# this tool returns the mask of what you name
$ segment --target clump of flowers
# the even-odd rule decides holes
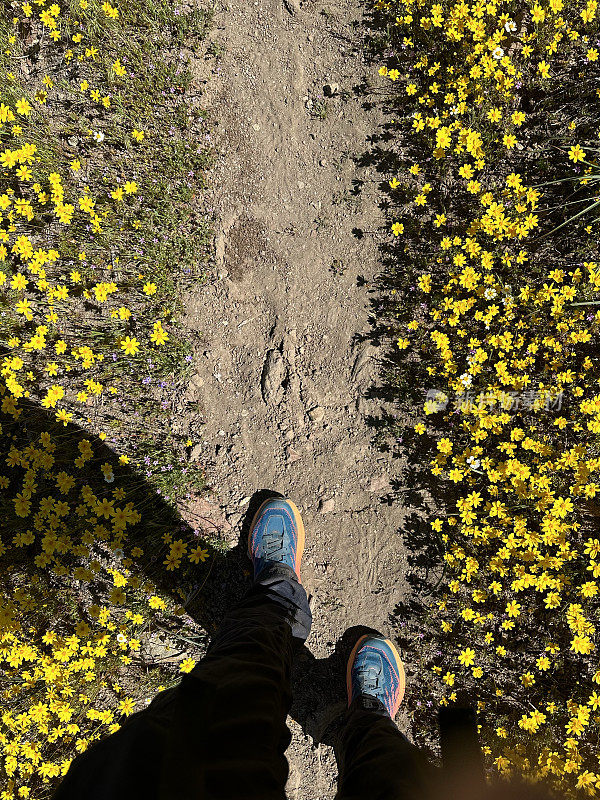
[[[181,286],[200,280],[210,244],[210,220],[189,203],[210,157],[210,134],[203,130],[203,112],[184,94],[191,79],[179,47],[184,36],[191,45],[205,30],[209,16],[200,10],[183,14],[169,3],[134,0],[125,4],[84,0],[65,5],[38,0],[13,4],[0,29],[3,53],[0,122],[0,448],[3,465],[0,477],[2,588],[0,596],[0,748],[3,756],[1,798],[47,798],[76,753],[121,724],[169,674],[146,661],[145,641],[186,614],[182,606],[197,588],[194,576],[210,554],[198,531],[178,520],[175,503],[203,487],[202,471],[187,461],[194,426],[172,431],[173,400],[194,356],[175,330]],[[177,592],[169,591],[168,574],[180,571]],[[173,671],[193,669],[194,658],[186,657]],[[29,42],[39,41],[43,58],[33,58]],[[136,678],[127,677],[136,666],[143,667]]]
[[[478,698],[486,753],[494,771],[549,781],[560,794],[596,794],[600,787],[597,741],[600,719],[600,666],[597,649],[600,541],[596,534],[599,482],[600,374],[595,344],[600,330],[600,257],[591,219],[570,209],[564,191],[594,170],[600,119],[598,112],[598,19],[596,2],[476,3],[378,0],[373,7],[389,31],[387,60],[378,73],[389,82],[398,116],[393,122],[404,149],[388,185],[394,211],[390,224],[397,262],[390,279],[389,310],[397,348],[405,354],[401,369],[418,362],[431,389],[413,430],[415,445],[431,433],[433,447],[428,468],[436,480],[443,513],[431,522],[431,538],[441,546],[445,572],[435,605],[439,629],[430,648],[441,704],[454,703],[461,688]],[[402,323],[409,279],[416,313]]]

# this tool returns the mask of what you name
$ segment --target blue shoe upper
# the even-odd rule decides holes
[[[249,551],[254,567],[254,577],[256,578],[261,570],[270,562],[277,562],[286,564],[296,571],[296,565],[298,538],[298,531],[293,512],[286,500],[282,499],[274,499],[267,502],[260,511],[260,516],[255,521],[249,540]]]
[[[360,695],[375,697],[383,703],[391,717],[395,716],[400,702],[401,684],[395,654],[388,644],[384,639],[373,636],[364,641],[355,655],[351,670],[351,701]]]

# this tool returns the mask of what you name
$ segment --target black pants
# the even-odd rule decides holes
[[[174,688],[159,693],[147,708],[127,719],[119,730],[75,758],[54,797],[58,800],[218,800],[284,800],[288,768],[284,752],[291,741],[285,720],[291,705],[290,672],[294,646],[308,636],[312,619],[306,595],[292,570],[284,565],[270,565],[264,570],[238,606],[228,614],[202,662]],[[428,768],[419,750],[406,741],[377,699],[359,697],[347,711],[340,744],[339,785],[337,800],[404,800],[423,797]]]

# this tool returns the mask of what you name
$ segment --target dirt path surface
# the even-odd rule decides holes
[[[377,350],[363,338],[369,331],[369,285],[378,267],[378,231],[383,221],[377,202],[376,171],[357,166],[355,158],[369,149],[368,139],[382,123],[378,109],[369,109],[353,89],[371,69],[362,58],[357,23],[362,18],[358,0],[338,0],[330,5],[314,0],[232,0],[218,9],[212,39],[224,45],[219,74],[211,76],[204,101],[218,125],[216,146],[222,154],[211,178],[218,219],[216,276],[187,305],[188,326],[201,333],[205,348],[198,355],[189,395],[206,421],[203,445],[197,455],[217,492],[228,521],[232,543],[236,540],[249,495],[269,487],[293,497],[302,511],[307,533],[302,580],[314,597],[314,626],[306,648],[325,665],[346,628],[360,623],[388,630],[387,617],[406,590],[396,577],[403,572],[402,509],[381,503],[394,469],[389,456],[375,449],[365,415],[378,415],[379,405],[363,397],[377,375]],[[293,714],[288,793],[291,798],[330,798],[335,794],[336,767],[330,746],[313,743],[311,712]],[[306,687],[311,675],[299,674],[306,703],[318,703],[318,696]],[[360,193],[352,194],[357,182],[365,182]]]

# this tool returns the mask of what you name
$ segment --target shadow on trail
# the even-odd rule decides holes
[[[392,456],[395,467],[389,490],[380,502],[405,509],[403,527],[399,530],[407,555],[407,574],[401,576],[408,589],[402,601],[389,610],[388,630],[402,652],[407,674],[406,723],[416,742],[434,757],[439,751],[436,711],[434,707],[430,661],[439,628],[433,599],[445,576],[442,538],[430,525],[444,503],[452,504],[456,489],[450,483],[444,487],[444,501],[440,500],[440,481],[430,474],[435,448],[414,430],[414,424],[423,417],[423,407],[428,394],[439,388],[426,369],[430,362],[419,352],[401,350],[397,345],[398,338],[406,336],[406,325],[415,318],[425,321],[427,308],[416,281],[421,274],[431,270],[431,247],[424,247],[418,218],[411,209],[415,193],[412,184],[403,180],[409,166],[417,162],[426,171],[432,158],[417,149],[416,138],[405,134],[398,121],[406,117],[405,94],[391,81],[384,87],[367,77],[352,88],[365,109],[380,108],[383,119],[367,138],[365,151],[355,156],[356,167],[374,173],[382,224],[374,231],[353,230],[356,238],[376,237],[379,255],[378,274],[369,287],[369,333],[356,338],[356,344],[371,345],[377,361],[376,379],[364,394],[374,411],[366,420],[372,431],[375,445]],[[374,76],[381,64],[396,68],[403,79],[419,55],[408,49],[393,52],[393,30],[386,15],[374,9],[366,10],[359,25],[369,74]],[[427,419],[428,428],[440,427],[450,432],[459,420],[450,408]],[[396,239],[389,235],[392,222],[399,219],[404,223],[404,234]],[[401,179],[398,188],[391,190],[388,182],[395,174]],[[360,193],[363,187],[355,182],[355,193]]]
[[[225,552],[196,534],[203,519],[183,519],[144,476],[142,471],[120,463],[112,448],[77,425],[57,423],[53,412],[28,401],[20,403],[21,413],[16,421],[7,414],[1,414],[0,459],[13,465],[7,470],[10,482],[0,501],[2,541],[13,543],[0,558],[2,600],[13,597],[18,589],[27,586],[34,601],[27,610],[29,623],[39,639],[48,629],[67,636],[92,603],[103,604],[112,586],[111,575],[102,570],[89,580],[72,581],[72,572],[96,559],[104,566],[123,570],[122,560],[130,557],[133,549],[142,548],[144,557],[132,558],[131,573],[149,580],[176,603],[183,605],[193,624],[170,614],[159,623],[151,620],[144,635],[165,632],[188,641],[205,651],[210,637],[215,633],[224,615],[235,605],[250,586],[251,564],[247,554],[248,532],[254,515],[263,500],[278,494],[265,489],[254,494],[247,508],[237,545]],[[329,658],[317,660],[304,645],[297,654],[292,675],[294,702],[291,715],[315,741],[334,745],[338,718],[346,706],[345,670],[347,658],[358,637],[370,629],[357,627],[346,632]],[[165,533],[209,550],[209,559],[196,565],[184,562],[180,569],[170,572],[162,565],[169,548],[162,539]],[[127,509],[129,503],[142,514],[142,521],[128,528],[126,537],[115,535],[111,511],[101,509],[103,502],[113,500],[115,508]],[[13,499],[23,491],[23,477],[37,484],[31,496],[31,515],[17,516]],[[75,484],[63,495],[57,487],[56,473],[74,476]],[[101,467],[110,464],[114,472],[114,481],[107,482]],[[19,539],[34,527],[37,536],[23,545]],[[84,465],[74,466],[84,450],[93,453]],[[44,552],[48,553],[48,564],[35,563]],[[88,498],[85,516],[82,512],[82,493]],[[43,516],[59,512],[63,515],[49,520]],[[142,668],[160,665],[149,660]],[[62,512],[55,504],[65,502]]]
[[[421,417],[427,393],[438,388],[426,369],[428,362],[397,348],[396,342],[409,321],[426,310],[416,279],[428,268],[430,253],[424,251],[416,226],[406,222],[406,236],[391,242],[389,236],[390,212],[412,199],[407,186],[391,192],[388,181],[390,176],[404,172],[410,162],[423,161],[413,137],[403,136],[398,120],[405,114],[403,96],[391,82],[388,88],[375,85],[369,77],[353,86],[354,93],[366,110],[379,107],[385,119],[368,137],[366,150],[355,157],[355,164],[362,169],[373,169],[377,177],[378,204],[385,220],[377,231],[354,230],[356,237],[377,236],[380,259],[378,275],[369,288],[369,333],[355,338],[356,343],[371,344],[377,353],[377,379],[364,395],[378,410],[365,419],[372,430],[375,444],[383,451],[390,453],[398,465],[388,493],[380,499],[385,504],[402,506],[406,511],[401,534],[407,551],[409,571],[405,579],[411,591],[406,600],[390,611],[389,623],[408,657],[409,674],[413,659],[411,653],[420,643],[408,630],[420,631],[428,599],[434,593],[443,576],[442,541],[429,525],[438,508],[439,485],[430,472],[431,446],[414,431],[414,422]],[[413,51],[403,50],[403,58],[390,62],[393,52],[389,17],[375,9],[365,10],[358,26],[362,32],[362,45],[371,75],[383,62],[405,74],[416,57]],[[452,428],[457,418],[448,412],[442,421],[436,414],[436,423]],[[448,503],[454,493],[453,486],[448,486]],[[360,193],[363,187],[355,182],[355,192]]]

